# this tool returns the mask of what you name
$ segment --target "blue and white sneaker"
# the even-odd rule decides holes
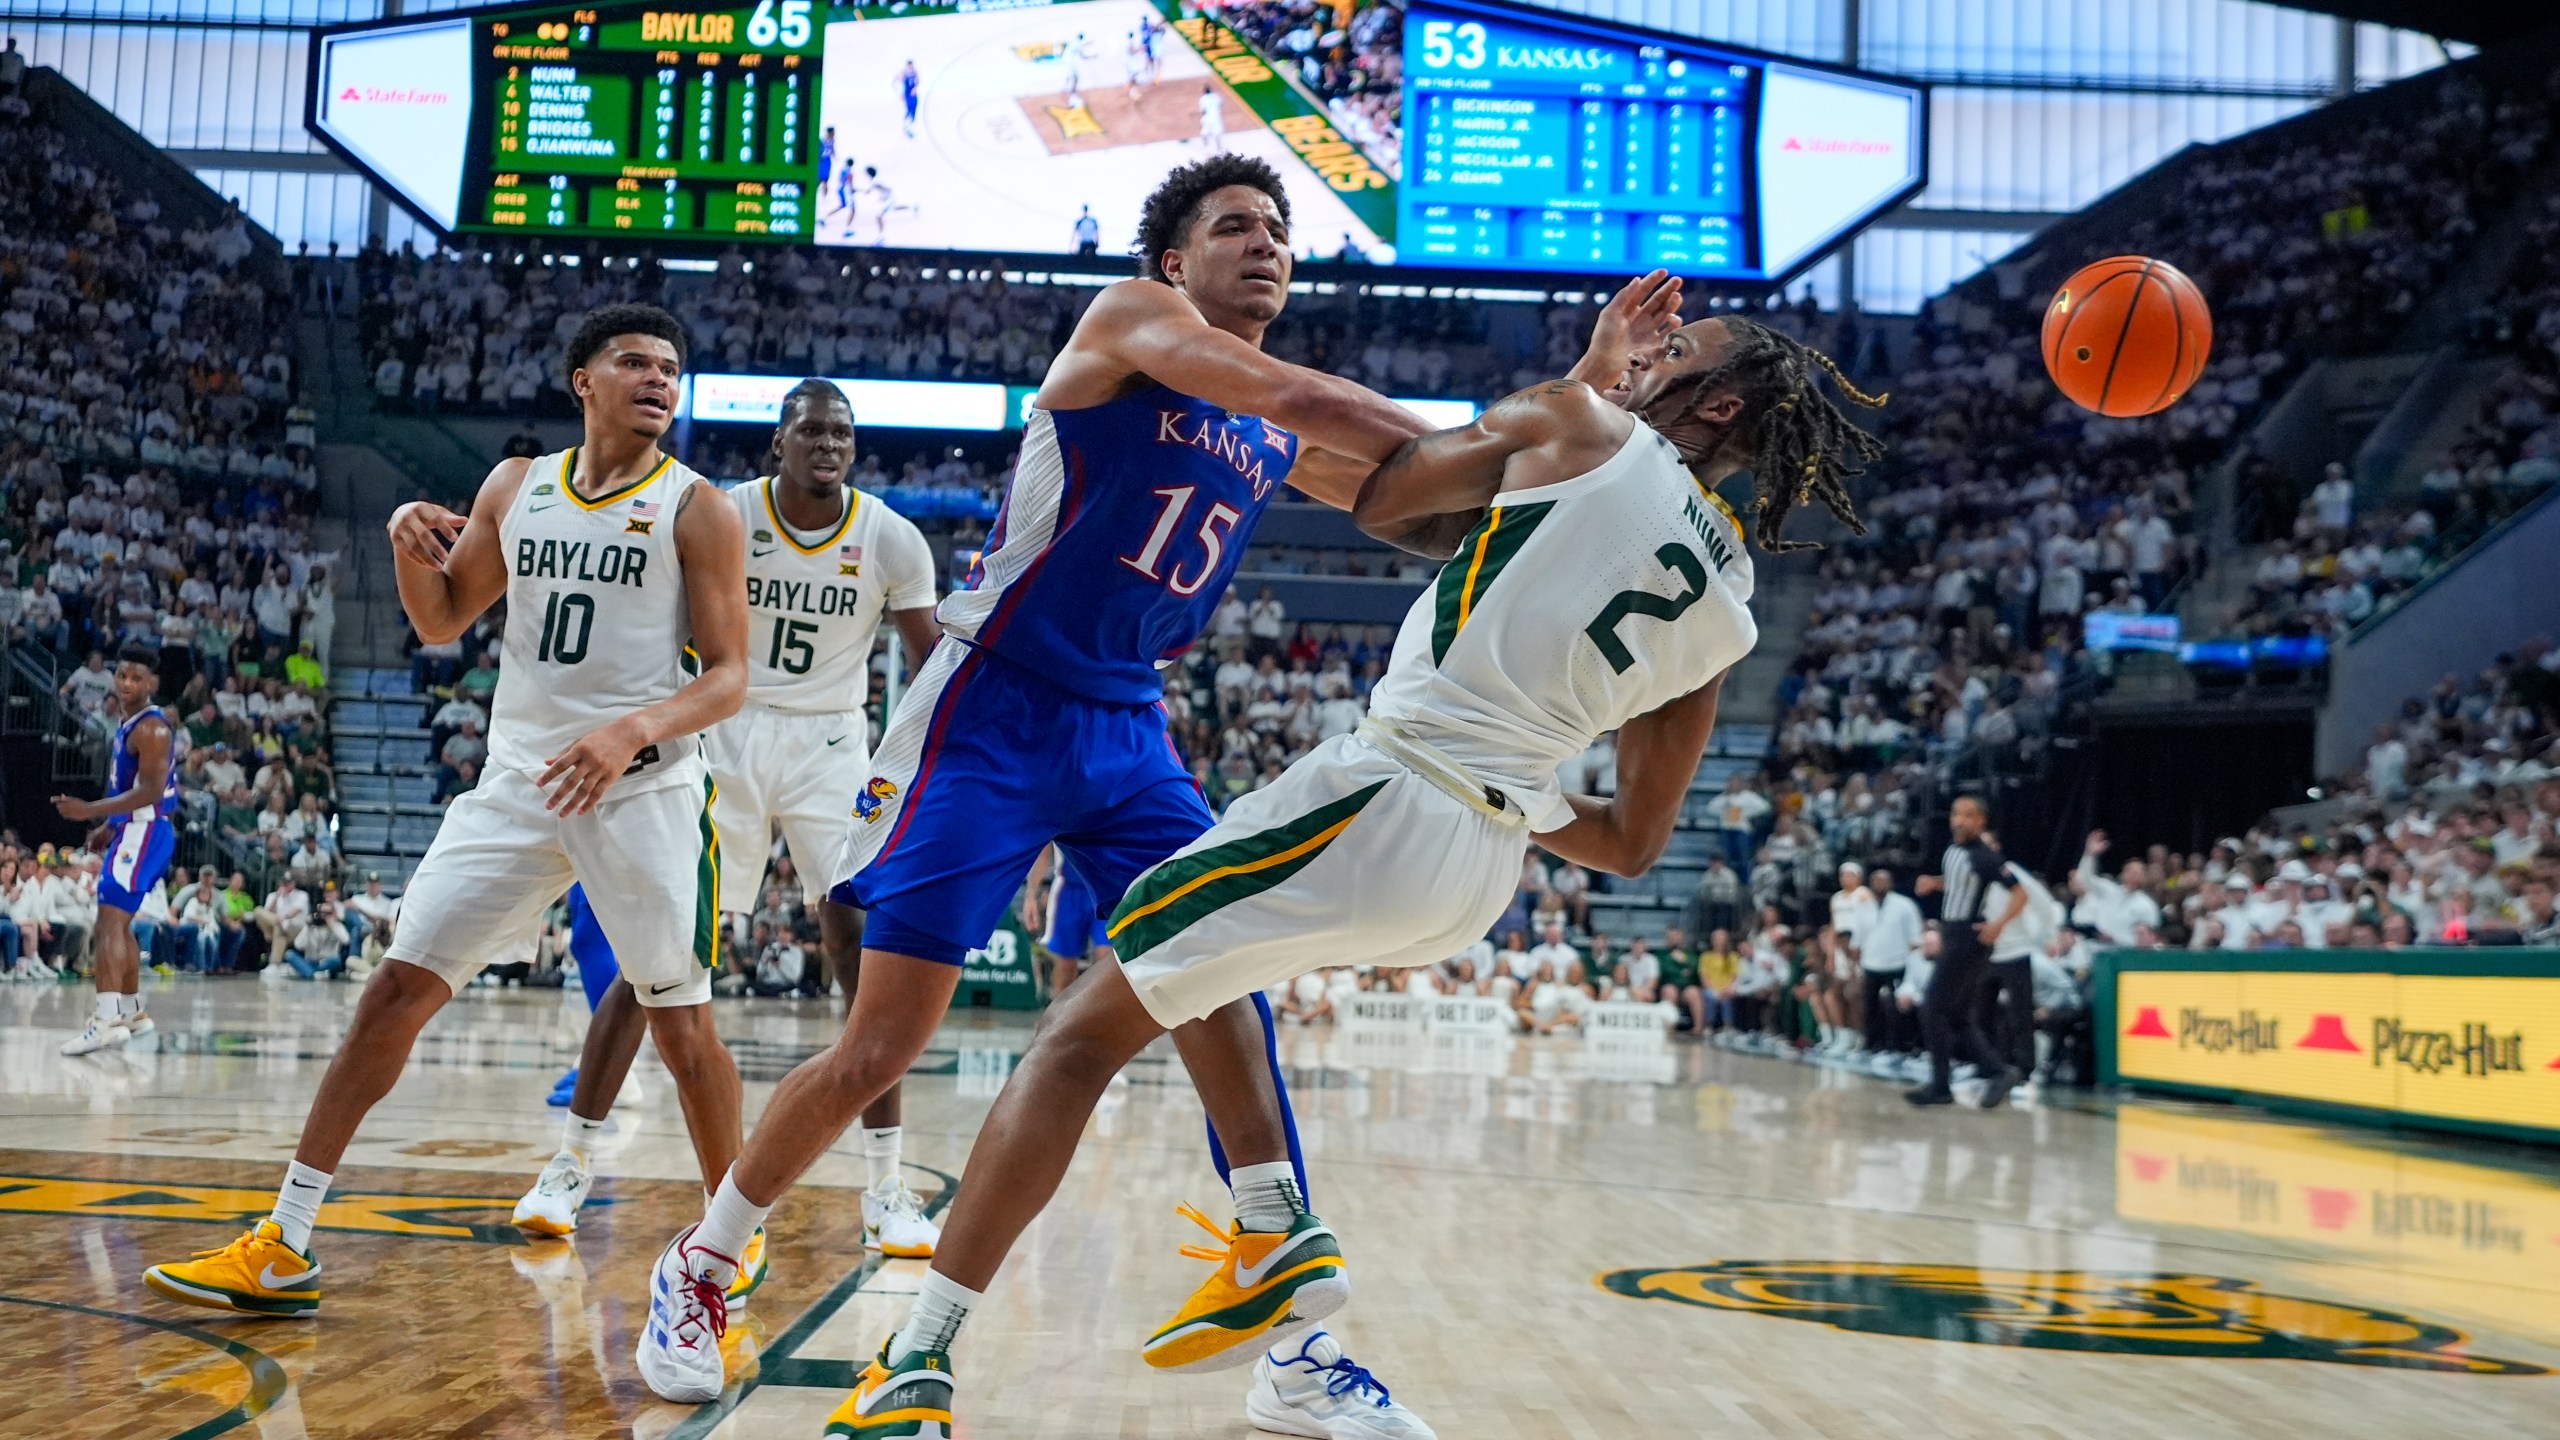
[[[579,1073],[578,1068],[573,1066],[557,1080],[547,1100],[547,1105],[552,1108],[565,1108],[570,1105]]]
[[[728,1326],[727,1291],[738,1271],[737,1260],[693,1243],[697,1228],[689,1225],[666,1246],[653,1269],[648,1322],[636,1349],[635,1365],[651,1393],[676,1403],[706,1403],[717,1398],[726,1384],[721,1340]]]
[[[1344,1354],[1337,1340],[1320,1329],[1299,1343],[1294,1353],[1277,1359],[1278,1351],[1267,1352],[1257,1361],[1255,1378],[1246,1398],[1246,1418],[1261,1430],[1322,1440],[1436,1440],[1436,1432],[1408,1409],[1392,1399],[1386,1386]]]

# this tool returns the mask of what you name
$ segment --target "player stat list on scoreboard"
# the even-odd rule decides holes
[[[804,237],[813,229],[808,190],[816,162],[820,43],[805,0],[763,0],[751,9],[696,11],[608,7],[484,20],[478,26],[482,99],[475,139],[488,180],[476,218],[494,226],[565,232],[706,231],[717,234]]]
[[[1749,267],[1747,124],[1755,69],[1705,54],[1607,40],[1417,3],[1408,10],[1405,36],[1407,156],[1399,219],[1399,250],[1411,262],[1559,269],[1666,267],[1691,274]]]

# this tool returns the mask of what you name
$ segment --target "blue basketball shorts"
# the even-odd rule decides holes
[[[1096,914],[1107,917],[1137,876],[1207,831],[1214,819],[1174,746],[1160,705],[1098,701],[1072,692],[1020,665],[954,640],[938,645],[897,709],[873,761],[832,899],[868,911],[864,947],[956,965],[993,934],[1043,847],[1055,842],[1062,849],[1062,877],[1084,885]]]
[[[1062,871],[1056,878],[1051,889],[1047,925],[1039,944],[1052,955],[1079,961],[1096,949],[1109,947],[1108,915],[1097,908],[1091,889],[1073,875]]]
[[[132,914],[167,871],[174,856],[176,836],[174,825],[166,818],[149,814],[125,816],[114,828],[97,886],[98,905]]]

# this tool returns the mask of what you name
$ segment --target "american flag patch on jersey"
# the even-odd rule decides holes
[[[841,576],[859,576],[863,547],[858,544],[848,543],[838,546],[839,570]]]
[[[660,507],[658,503],[636,499],[630,503],[630,514],[632,518],[647,520],[655,517]]]

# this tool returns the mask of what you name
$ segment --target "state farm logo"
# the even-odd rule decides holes
[[[2501,1034],[2487,1024],[2465,1023],[2458,1032],[2407,1027],[2396,1017],[2375,1017],[2372,1028],[2372,1059],[2377,1068],[2391,1062],[2422,1075],[2452,1072],[2477,1077],[2525,1070],[2521,1030]]]
[[[1781,151],[1821,155],[1847,155],[1874,156],[1893,154],[1898,148],[1898,143],[1891,140],[1855,137],[1789,136],[1782,142]]]
[[[349,84],[342,88],[335,97],[336,103],[364,103],[443,106],[450,102],[449,92],[404,88],[390,88]]]

